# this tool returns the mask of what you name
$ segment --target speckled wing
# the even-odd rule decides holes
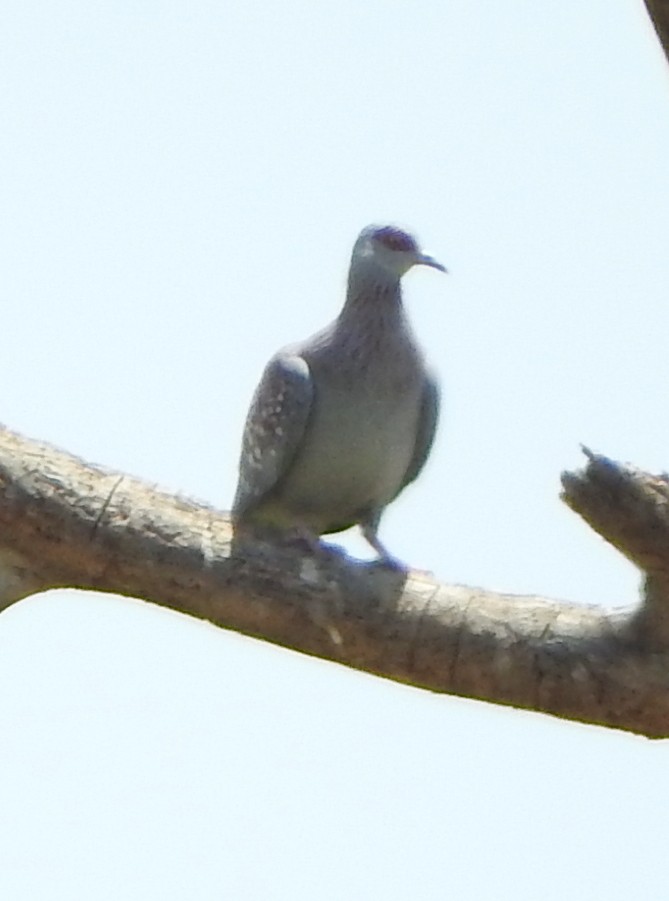
[[[312,406],[314,391],[310,370],[305,360],[298,355],[282,353],[274,357],[267,366],[253,398],[245,426],[239,470],[239,480],[232,510],[233,519],[238,521],[250,514],[277,485],[288,470],[303,437]]]
[[[440,393],[437,380],[428,373],[425,380],[417,429],[416,440],[413,455],[401,486],[401,490],[416,479],[425,465],[431,450],[436,432],[440,407]]]

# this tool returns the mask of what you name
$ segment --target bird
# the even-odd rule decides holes
[[[404,310],[400,279],[417,264],[447,273],[444,265],[422,250],[414,236],[395,225],[370,225],[363,229],[354,244],[345,299],[341,312],[329,326],[303,341],[280,349],[268,362],[252,400],[243,433],[238,482],[231,512],[234,532],[260,528],[296,535],[308,541],[311,547],[320,547],[320,536],[343,531],[357,524],[382,563],[398,563],[378,537],[380,520],[387,505],[420,474],[429,455],[436,432],[440,405],[439,381],[425,362]]]

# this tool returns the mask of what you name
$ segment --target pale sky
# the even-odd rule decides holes
[[[342,2],[39,2],[23,0],[0,10],[0,222],[4,342],[0,368],[0,422],[83,457],[228,509],[233,494],[243,418],[264,362],[276,348],[322,327],[339,312],[352,243],[364,224],[389,221],[409,226],[451,274],[416,270],[405,279],[406,304],[416,331],[443,384],[444,408],[438,443],[423,477],[387,513],[380,535],[396,556],[449,582],[613,606],[635,603],[640,575],[559,502],[559,472],[583,465],[579,444],[655,471],[669,468],[668,431],[669,72],[641,0]],[[665,898],[669,747],[626,734],[411,689],[235,635],[139,601],[61,590],[25,600],[0,616],[0,898],[16,901],[217,901],[221,899],[441,901],[584,901]],[[356,555],[365,545],[347,535],[340,540]]]

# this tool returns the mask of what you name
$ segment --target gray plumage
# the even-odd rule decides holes
[[[330,326],[305,341],[283,349],[269,361],[254,396],[245,426],[237,490],[232,511],[234,526],[263,524],[312,536],[340,531],[356,524],[380,556],[391,559],[376,535],[383,510],[421,471],[431,449],[439,413],[439,385],[427,369],[404,312],[399,279],[414,265],[423,264],[446,272],[445,267],[421,251],[412,236],[392,226],[370,226],[362,231],[353,249],[346,300],[339,316]]]

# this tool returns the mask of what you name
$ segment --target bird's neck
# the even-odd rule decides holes
[[[361,327],[367,322],[377,334],[386,330],[395,331],[397,326],[405,319],[400,280],[377,267],[354,267],[350,270],[346,301],[338,319],[338,325],[344,329],[352,328],[353,332],[359,332]]]

